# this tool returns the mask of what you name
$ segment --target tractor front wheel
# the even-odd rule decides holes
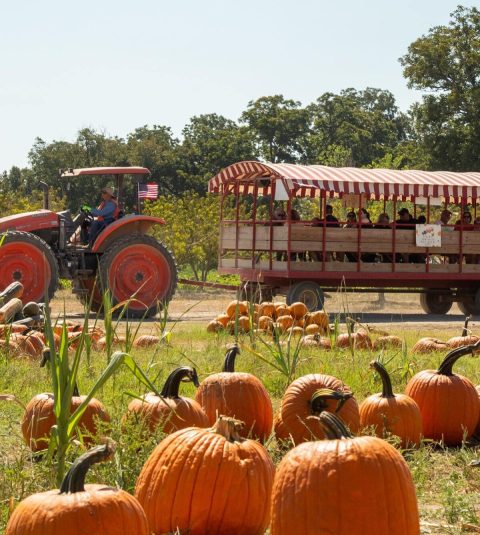
[[[124,304],[128,312],[127,316],[140,318],[153,316],[166,304],[172,299],[177,283],[177,269],[174,257],[166,247],[151,236],[135,234],[117,240],[107,249],[100,259],[99,268],[103,290],[110,290],[113,305]],[[118,310],[122,309],[121,305]]]
[[[0,240],[0,288],[4,288],[14,281],[20,281],[24,287],[24,292],[22,298],[24,302],[32,301],[39,302],[52,298],[58,286],[59,278],[57,261],[52,250],[46,242],[34,234],[20,231],[8,231]]]

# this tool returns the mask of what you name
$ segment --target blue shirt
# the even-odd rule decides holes
[[[93,216],[100,216],[104,217],[105,220],[112,219],[113,219],[114,214],[116,209],[116,203],[110,200],[106,201],[105,201],[104,207],[102,209],[94,208],[90,211]]]

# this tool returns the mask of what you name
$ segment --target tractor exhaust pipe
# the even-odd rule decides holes
[[[50,209],[49,196],[49,189],[48,185],[44,182],[40,180],[40,184],[43,190],[43,209],[48,210]]]

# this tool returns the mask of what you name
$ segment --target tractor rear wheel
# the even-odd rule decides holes
[[[24,287],[24,292],[22,298],[24,302],[32,301],[41,302],[47,299],[52,299],[59,283],[58,264],[53,252],[49,245],[36,235],[27,232],[17,231],[8,231],[4,238],[0,238],[0,287],[4,288],[14,281],[20,281]]]
[[[113,305],[128,302],[128,316],[140,318],[153,316],[166,304],[172,299],[177,283],[177,268],[175,260],[171,252],[161,243],[151,236],[147,235],[134,234],[117,240],[108,248],[102,256],[99,263],[99,269],[102,285],[102,290],[110,290]]]
[[[97,312],[101,310],[103,304],[101,292],[98,286],[97,281],[95,277],[91,277],[83,279],[78,279],[76,284],[80,292],[76,294],[80,301],[84,306],[88,307],[91,312]]]

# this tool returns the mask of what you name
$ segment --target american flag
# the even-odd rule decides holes
[[[154,183],[150,183],[144,184],[138,183],[138,198],[143,199],[156,200],[158,197],[158,184]]]

